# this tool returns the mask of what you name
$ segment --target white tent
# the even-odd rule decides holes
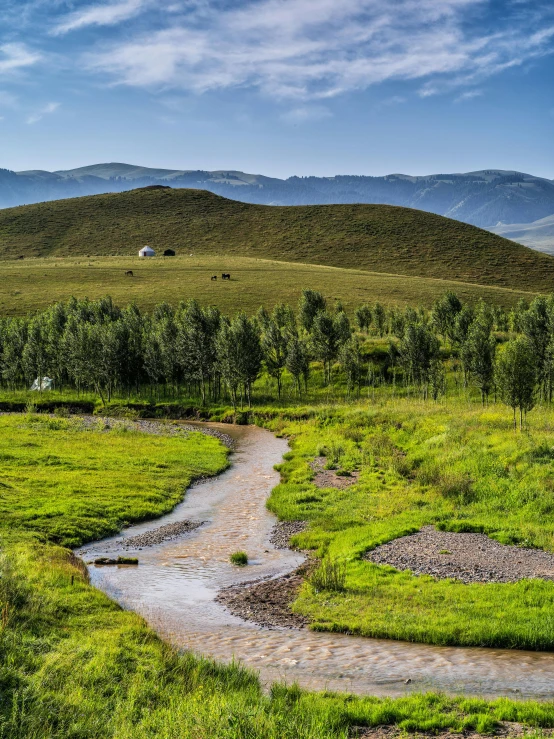
[[[52,390],[54,386],[54,379],[44,376],[41,381],[37,376],[30,388],[31,391],[37,391]]]
[[[151,257],[155,256],[155,252],[151,247],[147,245],[142,248],[139,252],[139,257]]]

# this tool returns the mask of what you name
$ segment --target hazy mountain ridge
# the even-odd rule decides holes
[[[518,242],[522,243],[535,249],[549,254],[554,255],[554,215],[536,221],[529,224],[518,224],[500,225],[490,230],[497,234]]]
[[[526,224],[554,215],[554,181],[514,171],[484,170],[476,172],[417,176],[394,174],[381,177],[343,175],[332,177],[291,177],[285,180],[230,170],[206,171],[155,169],[119,163],[106,163],[65,171],[49,172],[36,170],[17,173],[0,169],[0,208],[83,195],[122,191],[154,184],[165,184],[179,188],[202,188],[223,196],[250,203],[278,205],[298,205],[356,203],[378,203],[416,208],[490,229],[503,224]]]

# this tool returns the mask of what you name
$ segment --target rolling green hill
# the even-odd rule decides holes
[[[122,193],[92,196],[23,206],[0,211],[0,257],[6,259],[24,256],[134,255],[147,242],[159,253],[168,247],[196,256],[236,256],[313,264],[460,281],[528,291],[550,291],[554,289],[554,258],[537,252],[470,225],[425,212],[401,207],[365,204],[287,207],[260,206],[228,200],[205,191],[148,188]]]

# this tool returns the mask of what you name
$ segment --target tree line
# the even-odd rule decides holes
[[[467,386],[477,387],[485,404],[493,392],[520,414],[520,425],[537,398],[551,402],[554,378],[554,297],[536,297],[529,306],[522,301],[510,311],[485,303],[465,304],[451,291],[436,301],[431,310],[387,308],[378,303],[357,307],[354,326],[339,301],[332,308],[318,291],[304,290],[296,310],[280,303],[270,312],[261,307],[253,318],[241,313],[229,318],[214,307],[202,307],[193,299],[174,308],[166,303],[158,304],[151,313],[143,313],[135,304],[121,309],[108,297],[95,301],[71,299],[24,318],[0,318],[0,379],[6,389],[25,388],[37,378],[50,375],[58,389],[94,390],[105,403],[115,395],[149,390],[152,395],[176,395],[184,391],[206,402],[229,398],[234,407],[252,402],[252,386],[264,371],[274,379],[278,398],[282,396],[284,379],[287,375],[299,398],[317,381],[329,388],[339,381],[345,384],[349,395],[359,395],[363,388],[385,383],[410,389],[435,400],[445,393],[447,367]],[[368,348],[366,335],[382,338],[385,346],[378,361]],[[321,372],[314,373],[315,362],[320,362]]]

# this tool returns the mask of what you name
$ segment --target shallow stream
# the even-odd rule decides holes
[[[308,688],[393,696],[414,691],[435,690],[484,696],[554,699],[554,654],[490,649],[439,647],[326,633],[263,628],[234,616],[214,600],[219,589],[253,579],[280,576],[296,568],[303,560],[299,553],[275,549],[268,540],[276,519],[264,506],[280,475],[273,469],[287,449],[287,442],[258,427],[205,424],[233,436],[236,446],[231,466],[224,474],[189,489],[185,500],[169,514],[157,520],[130,527],[117,536],[86,547],[78,552],[87,561],[97,556],[138,555],[139,567],[89,567],[92,583],[128,609],[138,612],[166,639],[177,646],[226,662],[233,658],[258,671],[264,684],[279,679]],[[187,519],[207,522],[193,532],[155,546],[134,550],[117,543],[165,524]],[[230,552],[245,549],[250,559],[249,567],[237,568],[228,563]]]

